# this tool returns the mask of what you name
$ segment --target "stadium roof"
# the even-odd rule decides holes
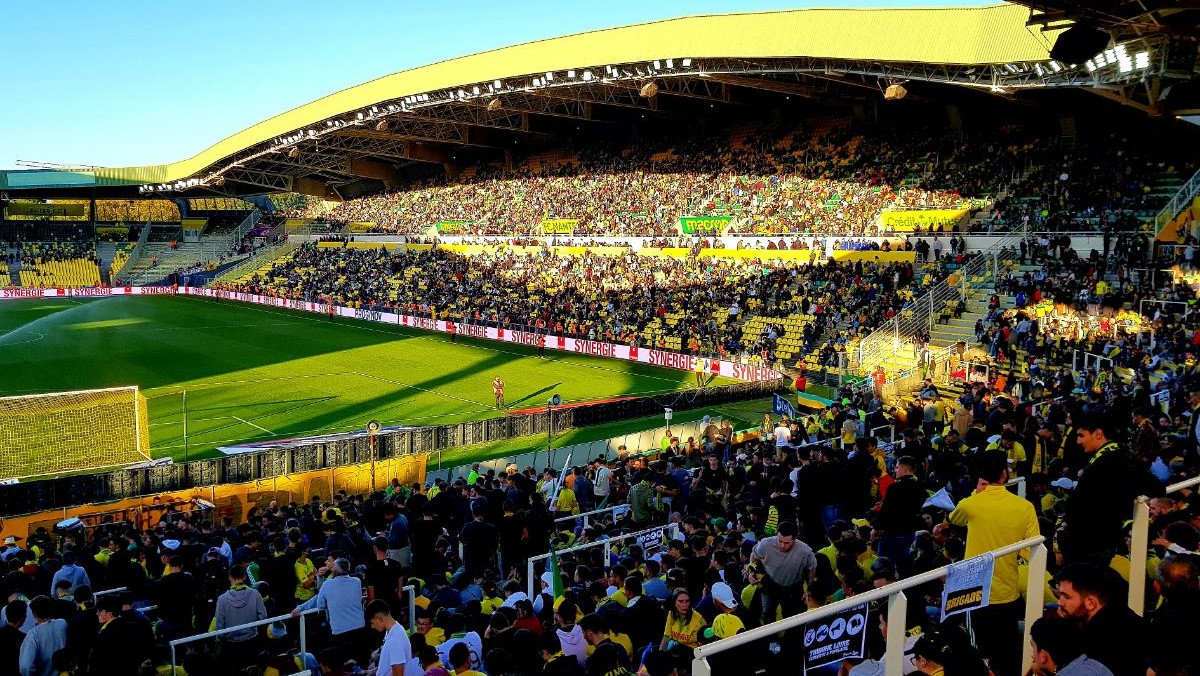
[[[440,163],[450,171],[458,148],[490,148],[502,152],[520,139],[558,134],[554,122],[588,123],[606,120],[607,111],[632,108],[644,114],[671,112],[663,98],[699,99],[711,105],[734,103],[744,89],[814,97],[816,80],[843,81],[881,91],[889,85],[913,81],[944,82],[1004,93],[1024,88],[1097,86],[1131,76],[1122,69],[1092,69],[1050,61],[1048,53],[1058,29],[1029,29],[1029,8],[1008,4],[988,7],[932,9],[815,9],[689,17],[601,30],[527,43],[431,64],[366,82],[281,114],[222,140],[193,157],[171,164],[140,167],[0,172],[0,189],[50,195],[90,188],[105,196],[243,194],[292,191],[338,199],[339,188],[367,178],[388,185],[400,178],[397,169],[413,162]]]

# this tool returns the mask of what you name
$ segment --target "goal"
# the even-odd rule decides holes
[[[0,480],[26,478],[65,473],[73,473],[143,462],[150,459],[147,402],[136,386],[18,396],[0,397]]]

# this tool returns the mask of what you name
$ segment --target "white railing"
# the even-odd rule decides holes
[[[266,245],[235,266],[223,272],[209,281],[210,285],[218,281],[234,281],[241,278],[294,251],[299,247],[298,243],[286,241],[277,245]]]
[[[692,676],[713,676],[707,659],[712,656],[759,640],[774,638],[781,632],[833,616],[863,604],[886,599],[888,617],[884,668],[886,676],[901,676],[904,672],[904,645],[906,637],[906,618],[908,600],[904,591],[945,578],[949,565],[939,568],[797,615],[746,631],[695,649]],[[1022,656],[1022,673],[1027,672],[1032,664],[1032,651],[1030,643],[1030,628],[1043,614],[1047,550],[1043,536],[1039,536],[988,552],[997,558],[1030,549],[1028,584],[1024,594],[1026,602]]]
[[[552,556],[559,556],[598,547],[607,547],[614,543],[632,539],[640,541],[647,535],[658,533],[660,538],[665,537],[667,541],[671,540],[678,531],[678,526],[674,524],[667,524],[621,535],[611,536],[606,539],[551,551],[549,553],[531,557],[527,561],[527,593],[531,600],[537,596],[536,580],[534,574],[535,562],[547,560]]]
[[[1185,182],[1171,199],[1156,216],[1154,222],[1154,233],[1156,237],[1174,217],[1188,207],[1195,196],[1200,193],[1200,169]]]
[[[205,633],[181,638],[170,641],[169,645],[171,654],[172,673],[175,673],[177,666],[177,647],[192,642],[214,638],[230,633],[272,624],[278,622],[291,620],[293,616],[289,613],[286,614]],[[301,653],[307,652],[306,625],[306,615],[321,612],[321,609],[313,608],[299,613],[299,629],[300,649]]]
[[[1149,532],[1150,520],[1148,498],[1142,495],[1135,502],[1130,548],[1130,565],[1128,599],[1128,606],[1139,615],[1143,615],[1145,610],[1145,587],[1147,576],[1147,555],[1149,547]],[[1168,496],[1186,489],[1200,486],[1200,476],[1167,486],[1164,493]]]
[[[629,504],[619,504],[594,510],[571,516],[557,518],[554,520],[555,524],[565,524],[582,520],[582,527],[585,529],[589,527],[593,516],[612,514],[614,520],[622,514],[630,509]]]
[[[1022,238],[1019,234],[998,238],[971,260],[954,271],[951,276],[959,276],[959,282],[952,286],[945,280],[933,286],[929,291],[896,315],[893,319],[863,338],[858,347],[858,365],[864,371],[869,371],[890,357],[899,353],[901,346],[909,343],[918,332],[932,331],[937,318],[947,304],[969,299],[972,292],[990,283],[994,285],[1001,272],[1001,257],[1017,247]],[[975,278],[981,276],[983,280],[976,282]]]

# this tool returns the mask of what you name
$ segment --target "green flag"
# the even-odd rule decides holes
[[[557,553],[552,550],[550,558],[550,571],[552,575],[552,580],[551,589],[553,598],[557,599],[563,595],[563,589],[561,573],[559,567]]]

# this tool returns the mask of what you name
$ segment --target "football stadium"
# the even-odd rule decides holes
[[[1196,78],[1200,12],[1193,3],[1049,0],[966,7],[815,9],[696,15],[534,40],[394,72],[275,115],[172,164],[108,167],[23,163],[0,176],[0,674],[289,675],[293,674],[685,676],[710,674],[1092,676],[1200,674],[1193,638],[1200,621],[1200,288],[1200,79]]]

